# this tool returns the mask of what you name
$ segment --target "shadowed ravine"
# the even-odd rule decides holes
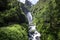
[[[32,22],[33,20],[32,20],[33,18],[32,18],[31,12],[28,10],[27,7],[24,6],[24,5],[21,6],[22,9],[26,16],[27,18],[29,23],[29,27],[28,27],[29,31],[28,31],[28,37],[29,37],[29,40],[40,40],[40,37],[41,36],[40,33],[36,30],[36,25],[33,24]],[[21,2],[27,6],[30,6],[31,7],[32,5],[35,5],[37,3],[38,0],[36,0],[36,2],[35,3],[32,2],[32,3],[29,0],[25,0],[25,1],[23,0],[24,1],[18,0],[19,2]],[[34,0],[35,1],[35,0]]]

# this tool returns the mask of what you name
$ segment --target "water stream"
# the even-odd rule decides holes
[[[29,27],[28,27],[29,29],[28,34],[29,40],[40,40],[40,38],[41,34],[36,30],[36,25],[35,25],[31,22],[33,21],[32,18],[33,20],[31,13],[28,9],[28,8],[23,5],[21,7],[27,18],[29,23]],[[36,4],[39,0],[17,0],[20,2],[26,5],[26,6],[30,6],[30,7]]]

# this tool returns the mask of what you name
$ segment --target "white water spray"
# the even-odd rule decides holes
[[[29,40],[40,40],[40,38],[41,34],[36,30],[36,26],[33,24],[32,23],[32,17],[31,13],[25,6],[21,6],[21,7],[27,18],[29,23],[29,28],[28,26],[29,30],[28,32],[30,33],[28,33],[29,35],[28,34]],[[26,5],[26,6],[30,6],[30,7],[36,4],[39,0],[17,0],[20,2]]]

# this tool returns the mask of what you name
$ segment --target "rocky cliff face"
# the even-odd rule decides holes
[[[34,22],[36,26],[37,24],[37,29],[41,34],[41,40],[60,40],[60,25],[59,27],[60,23],[60,0],[40,0],[36,5],[31,8],[32,16],[33,14],[33,24]],[[21,9],[22,8],[18,8],[21,7],[17,5],[21,5],[15,0],[10,0],[10,2],[6,0],[8,2],[10,3],[6,3],[10,6],[7,6],[7,8],[3,5],[3,7],[1,6],[2,4],[3,3],[6,1],[3,2],[2,1],[2,0],[0,2],[0,5],[1,3],[0,8],[6,8],[6,9],[0,10],[0,40],[28,40],[28,29],[27,25],[28,27],[27,22],[28,24],[26,17],[26,16]]]

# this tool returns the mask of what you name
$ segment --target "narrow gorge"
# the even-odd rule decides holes
[[[27,6],[31,6],[30,7],[36,4],[39,0],[18,0],[18,1],[23,3],[24,5],[23,5],[21,7],[26,16],[28,20],[28,26],[29,24],[28,31],[29,29],[28,33],[28,37],[30,38],[27,39],[32,40],[40,40],[40,38],[41,34],[36,30],[36,25],[35,25],[32,23],[33,19],[32,15],[28,8],[24,6],[25,5]]]

